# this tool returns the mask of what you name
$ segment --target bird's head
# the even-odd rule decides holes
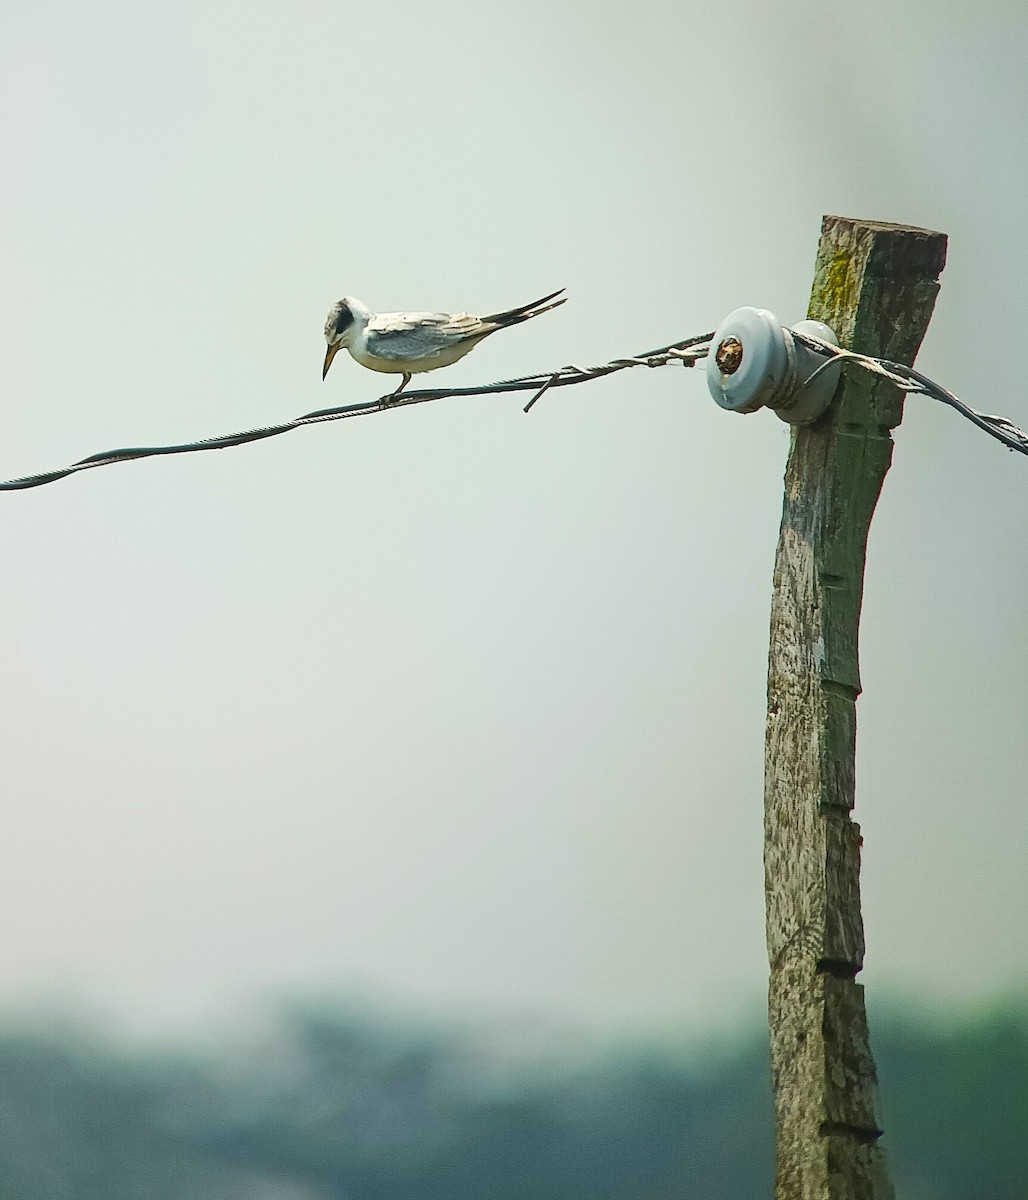
[[[355,314],[350,297],[344,297],[333,306],[327,317],[324,331],[327,347],[323,369],[323,380],[326,376],[335,356],[339,349],[347,346],[354,328]]]

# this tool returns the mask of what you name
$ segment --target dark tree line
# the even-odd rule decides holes
[[[470,1040],[307,1010],[292,1013],[267,1040],[218,1059],[142,1055],[67,1037],[0,1035],[0,1200],[456,1200],[665,1200],[674,1196],[721,1200],[749,1200],[771,1194],[772,1127],[766,1046],[759,1035],[701,1063],[670,1052],[625,1051],[577,1061],[514,1065]],[[1013,1004],[949,1028],[909,1017],[879,1020],[875,1028],[889,1157],[902,1200],[1021,1200],[1028,1195],[1028,1015]]]

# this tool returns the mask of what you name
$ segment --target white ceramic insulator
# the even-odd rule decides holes
[[[837,361],[826,364],[825,357],[799,343],[769,310],[745,307],[728,314],[715,333],[706,364],[708,387],[716,403],[727,410],[746,414],[767,407],[775,410],[782,419],[794,424],[806,424],[818,418],[829,405],[837,387],[841,366]],[[729,373],[722,371],[717,360],[718,349],[729,338],[739,343],[741,354],[737,369]],[[833,345],[839,344],[834,332],[823,322],[803,321],[792,328]]]

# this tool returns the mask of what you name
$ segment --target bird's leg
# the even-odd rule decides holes
[[[405,388],[410,381],[412,377],[411,373],[407,372],[403,372],[403,377],[399,386],[391,393],[384,397],[385,402],[391,403],[394,397],[398,396],[401,391]]]

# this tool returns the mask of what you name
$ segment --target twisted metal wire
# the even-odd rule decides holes
[[[534,393],[524,408],[526,414],[549,389],[575,385],[638,366],[654,368],[676,364],[692,366],[710,353],[713,332],[681,340],[637,355],[615,359],[599,366],[583,367],[571,363],[554,371],[529,375],[473,387],[422,389],[382,397],[368,402],[316,410],[280,424],[185,443],[162,446],[121,448],[94,454],[65,468],[0,482],[0,491],[24,490],[48,484],[84,470],[152,457],[225,449],[279,435],[306,426],[345,419],[446,398],[530,391]],[[805,333],[790,330],[792,336],[827,360],[810,375],[808,383],[838,357],[885,378],[909,394],[923,394],[949,405],[1008,448],[1028,455],[1028,434],[1003,417],[981,413],[912,367],[864,355],[832,345]]]
[[[929,378],[910,366],[872,357],[832,345],[808,334],[791,329],[792,336],[809,348],[826,356],[826,362],[817,368],[805,382],[809,383],[837,358],[847,361],[886,379],[909,394],[922,394],[951,406],[988,434],[1012,450],[1028,455],[1028,434],[1004,417],[981,413]]]
[[[679,341],[639,355],[616,359],[597,367],[564,366],[556,371],[520,377],[480,386],[415,390],[362,403],[317,410],[283,423],[237,433],[166,446],[121,448],[92,455],[65,468],[0,482],[0,491],[22,490],[47,484],[84,470],[151,457],[224,449],[279,435],[305,426],[355,417],[445,398],[484,395],[532,390],[535,394],[525,407],[526,413],[546,390],[551,388],[575,385],[636,366],[658,367],[679,363],[688,367],[706,355],[713,332]]]

